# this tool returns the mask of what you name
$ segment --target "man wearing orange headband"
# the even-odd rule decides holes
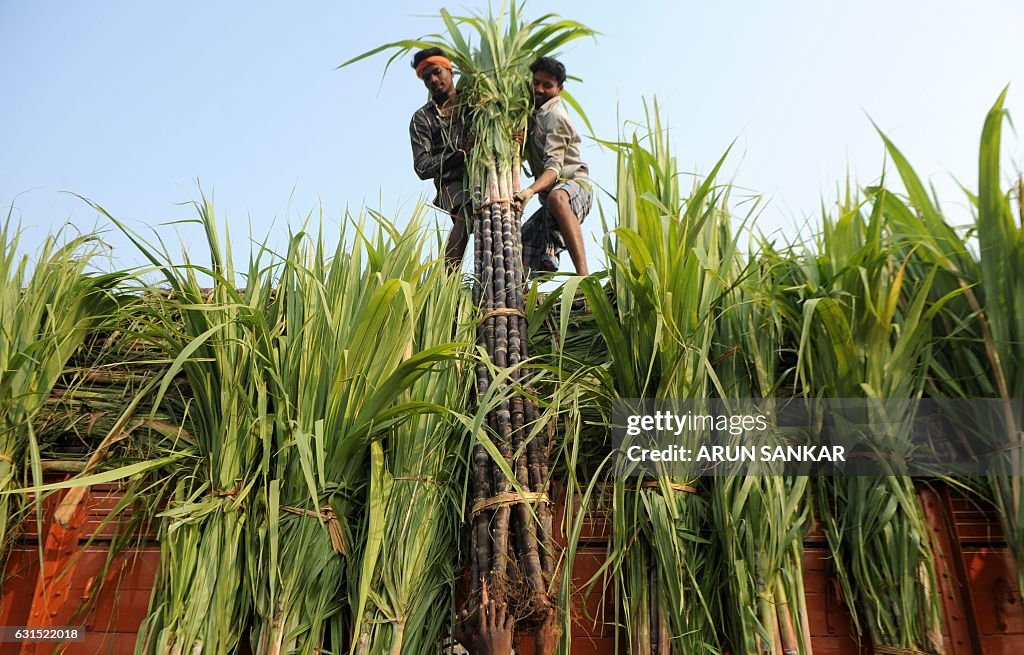
[[[469,197],[465,187],[464,174],[466,153],[472,142],[466,133],[458,109],[457,93],[453,79],[453,64],[438,47],[416,52],[411,65],[430,94],[430,100],[415,112],[410,123],[410,136],[415,170],[420,180],[432,179],[437,192],[433,203],[450,214],[454,223],[445,247],[445,263],[454,268],[460,267],[468,241]]]

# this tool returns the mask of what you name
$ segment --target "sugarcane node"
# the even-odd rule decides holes
[[[490,461],[490,455],[485,451],[474,455],[474,465],[478,467],[481,466],[486,466]]]

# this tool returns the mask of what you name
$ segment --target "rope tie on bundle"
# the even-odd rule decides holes
[[[927,652],[914,649],[908,649],[894,646],[874,645],[873,650],[876,655],[930,655]]]
[[[996,452],[1007,452],[1020,449],[1024,446],[1024,432],[1018,436],[1018,441],[1008,441],[1007,443],[1003,444],[996,448]]]
[[[676,491],[693,494],[697,494],[697,489],[684,483],[668,482],[664,483],[654,480],[648,480],[641,483],[641,488],[659,488],[665,486]]]
[[[330,506],[326,505],[317,511],[308,509],[289,506],[281,506],[281,511],[297,515],[311,518],[315,518],[326,524],[331,542],[333,550],[340,555],[347,556],[348,554],[343,531],[339,519]]]
[[[240,490],[237,486],[232,488],[226,489],[215,489],[213,492],[214,495],[218,497],[225,497],[236,498]]]
[[[494,317],[511,316],[516,316],[526,318],[526,313],[516,308],[497,308],[487,311],[478,322],[483,323],[490,318]]]
[[[440,480],[432,476],[394,476],[391,480],[398,481],[407,481],[418,482],[426,484],[431,484],[440,486],[442,484]]]
[[[520,503],[550,504],[550,500],[545,492],[525,492],[521,494],[516,492],[506,492],[488,498],[480,499],[474,502],[471,508],[470,515],[472,517],[484,511],[498,507],[514,505]]]

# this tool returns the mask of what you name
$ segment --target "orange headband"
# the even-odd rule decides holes
[[[425,59],[418,64],[415,70],[417,77],[421,78],[426,68],[432,65],[438,65],[452,72],[452,62],[446,57],[442,55],[433,55]]]

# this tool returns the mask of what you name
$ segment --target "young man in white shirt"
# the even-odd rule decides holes
[[[592,207],[593,195],[587,166],[580,157],[581,138],[573,126],[560,97],[566,77],[565,66],[551,57],[540,57],[529,66],[533,76],[532,88],[535,108],[529,124],[526,146],[528,160],[535,179],[531,185],[518,192],[514,198],[523,209],[534,195],[538,195],[542,205],[522,226],[522,239],[524,265],[531,277],[558,269],[560,252],[567,249],[578,275],[589,275],[580,225]]]

